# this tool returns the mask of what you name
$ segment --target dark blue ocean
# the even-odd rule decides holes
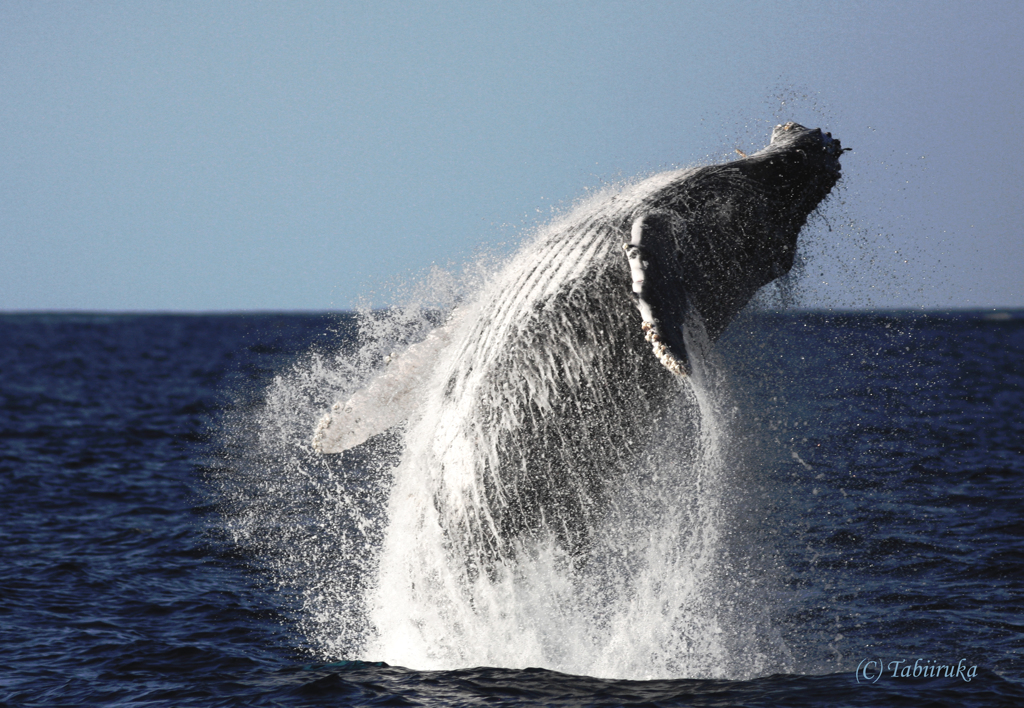
[[[288,461],[261,458],[257,448],[269,388],[283,376],[358,349],[353,315],[200,315],[0,314],[0,704],[14,706],[320,706],[324,705],[453,706],[1008,706],[1024,704],[1024,314],[1007,312],[753,313],[739,319],[719,346],[735,404],[732,432],[746,462],[736,492],[757,500],[757,514],[733,528],[734,542],[772,554],[780,592],[769,598],[778,635],[803,670],[740,680],[682,678],[635,682],[484,665],[440,672],[388,665],[337,646],[333,657],[309,640],[309,619],[302,616],[302,575],[283,579],[265,554],[297,554],[296,548],[238,540],[239,518],[267,513],[267,536],[296,539],[319,521],[299,488],[289,499],[295,510],[281,509],[267,475]],[[389,457],[386,449],[371,462],[352,455],[323,465],[349,465],[350,486],[333,497],[380,510]],[[361,582],[341,561],[322,571],[342,598]],[[373,544],[383,521],[371,519],[349,542]]]

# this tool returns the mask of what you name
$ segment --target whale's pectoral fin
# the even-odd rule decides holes
[[[422,341],[409,347],[397,357],[393,354],[386,358],[387,367],[346,402],[336,402],[329,412],[321,418],[314,431],[312,442],[314,450],[324,453],[341,453],[404,422],[410,416],[416,405],[421,384],[429,377],[441,349],[449,343],[452,325],[436,328]]]
[[[633,295],[641,315],[645,337],[652,345],[654,353],[662,364],[675,374],[684,376],[690,373],[690,366],[685,346],[683,329],[687,309],[687,305],[683,284],[679,278],[674,246],[676,242],[672,232],[673,225],[669,215],[654,212],[642,216],[633,221],[630,243],[623,245],[630,266]]]

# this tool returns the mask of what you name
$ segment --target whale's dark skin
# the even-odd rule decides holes
[[[769,147],[733,162],[662,174],[584,204],[526,245],[475,301],[455,312],[410,421],[405,463],[430,482],[437,517],[455,557],[465,558],[469,574],[513,556],[532,539],[552,537],[575,558],[585,555],[590,531],[601,517],[618,478],[632,468],[650,440],[652,424],[678,392],[699,352],[688,351],[688,342],[713,343],[758,289],[792,269],[800,230],[840,177],[841,145],[829,135],[794,124],[776,127]],[[331,420],[325,417],[318,440],[329,440]],[[325,451],[341,451],[345,443],[320,443]]]
[[[716,341],[729,323],[761,287],[788,273],[793,265],[798,235],[811,212],[825,199],[840,176],[839,157],[844,149],[829,135],[791,123],[774,129],[771,146],[753,155],[726,164],[703,167],[654,194],[641,209],[644,248],[663,273],[650,296],[654,308],[666,321],[679,324],[698,314],[711,342]],[[677,327],[662,327],[666,345],[680,361],[688,358]]]

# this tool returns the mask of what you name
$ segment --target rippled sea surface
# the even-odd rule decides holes
[[[728,364],[736,406],[735,433],[748,451],[744,479],[756,487],[766,519],[734,531],[780,555],[785,596],[777,629],[795,656],[822,656],[815,672],[767,676],[741,681],[697,679],[627,681],[566,675],[546,670],[475,667],[435,673],[382,664],[370,656],[336,662],[315,654],[296,627],[294,602],[260,571],[262,560],[229,542],[215,480],[231,473],[223,452],[233,444],[224,420],[257,405],[271,380],[313,350],[336,352],[352,345],[353,321],[349,315],[248,315],[226,316],[30,314],[0,315],[0,703],[15,706],[90,705],[339,705],[658,706],[891,705],[988,706],[1024,704],[1024,312],[753,314],[736,322],[719,348]]]

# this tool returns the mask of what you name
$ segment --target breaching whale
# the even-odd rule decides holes
[[[581,206],[529,241],[472,301],[458,306],[448,322],[396,357],[375,379],[345,402],[337,402],[314,430],[313,449],[339,453],[405,421],[407,445],[401,465],[411,465],[433,495],[433,512],[449,546],[471,566],[484,567],[515,555],[518,545],[542,536],[552,537],[571,554],[581,553],[616,481],[648,443],[651,424],[677,392],[702,347],[712,344],[758,289],[792,269],[800,229],[840,178],[841,143],[829,133],[791,123],[775,127],[767,148],[728,163],[662,173]]]

